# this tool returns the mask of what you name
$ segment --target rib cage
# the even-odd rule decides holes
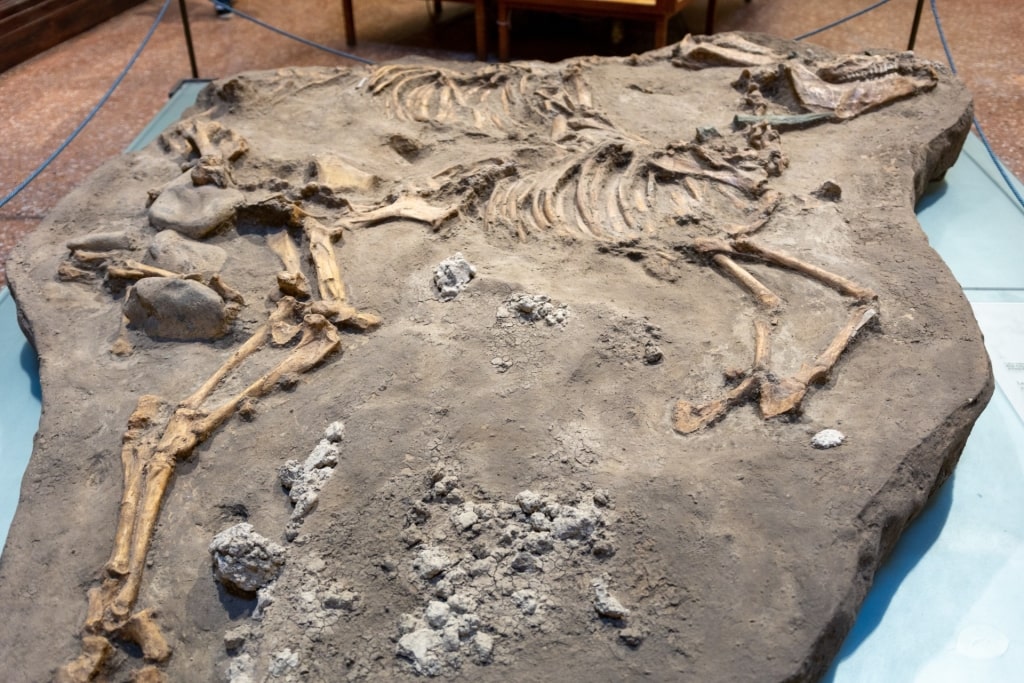
[[[592,120],[587,127],[615,129],[606,119],[593,111],[592,95],[582,75],[582,64],[571,63],[560,69],[541,73],[529,67],[504,64],[488,66],[469,72],[430,66],[401,64],[387,65],[376,68],[369,80],[369,91],[372,96],[388,95],[386,106],[389,114],[401,120],[429,123],[472,123],[473,127],[481,131],[508,132],[526,127],[531,120],[552,120],[560,116]]]
[[[546,169],[499,179],[485,205],[484,222],[489,229],[510,229],[522,242],[532,235],[550,232],[585,239],[621,241],[658,233],[667,218],[681,224],[705,223],[728,234],[741,234],[751,229],[751,223],[763,215],[765,188],[769,174],[763,166],[748,162],[749,169],[729,161],[696,144],[659,149],[628,139],[602,136],[587,147],[566,154]]]

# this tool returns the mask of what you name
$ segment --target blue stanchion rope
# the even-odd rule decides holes
[[[1014,184],[1009,175],[996,155],[982,129],[977,117],[972,117],[973,124],[982,143],[999,173],[1022,209],[1024,209],[1024,199]],[[937,0],[929,0],[940,40],[951,70],[954,75],[958,74],[952,54],[943,29],[937,6]]]
[[[374,61],[357,55],[332,48],[281,29],[236,9],[229,5],[217,0],[210,0],[217,10],[229,12],[268,30],[306,45],[329,53],[334,55],[369,65],[376,65]]]
[[[171,0],[165,0],[152,25],[125,67],[110,87],[84,119],[49,157],[25,179],[20,183],[0,201],[0,210],[43,172],[64,150],[93,119],[98,112],[106,103],[131,69],[152,37],[170,5]]]
[[[814,30],[798,36],[793,40],[800,41],[818,34],[838,26],[859,17],[888,3],[891,0],[881,0],[872,5],[840,19]]]

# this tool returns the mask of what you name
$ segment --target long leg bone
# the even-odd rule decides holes
[[[321,315],[307,313],[302,322],[303,337],[284,359],[241,391],[207,413],[200,407],[223,380],[247,358],[261,349],[267,340],[268,326],[264,325],[191,395],[179,404],[160,432],[156,433],[161,400],[153,396],[143,396],[129,420],[122,455],[125,477],[125,488],[115,540],[106,580],[90,592],[82,655],[61,669],[57,679],[78,682],[90,681],[106,660],[110,637],[118,637],[139,644],[147,661],[166,661],[171,652],[150,611],[132,612],[138,596],[149,547],[167,486],[177,462],[185,458],[234,414],[245,400],[267,396],[278,388],[283,379],[309,371],[340,348],[340,338],[335,327]],[[295,305],[293,300],[281,300],[279,310]]]
[[[803,261],[784,252],[759,245],[747,239],[738,239],[733,242],[735,249],[741,253],[753,255],[765,261],[802,274],[861,302],[871,301],[877,298],[874,292],[850,280]]]
[[[748,271],[724,254],[719,253],[712,256],[712,261],[735,280],[754,297],[760,307],[773,310],[781,305],[781,299],[757,279]]]

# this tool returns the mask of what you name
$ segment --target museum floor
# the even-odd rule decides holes
[[[3,123],[0,150],[0,197],[5,195],[45,159],[84,118],[124,67],[163,4],[160,0],[151,0],[0,75],[0,119]],[[59,200],[105,160],[120,153],[163,105],[171,88],[190,74],[178,4],[174,1],[148,47],[107,104],[85,130],[39,178],[0,211],[0,263],[20,237],[33,229]],[[982,4],[946,1],[937,3],[960,75],[974,94],[977,115],[997,154],[1015,176],[1024,178],[1024,54],[1017,41],[1024,32],[1024,16],[1015,0],[991,0]],[[411,0],[384,2],[355,1],[358,55],[377,61],[413,54],[469,60],[474,54],[474,26],[471,5],[446,2],[440,21],[433,22],[427,10],[433,3]],[[273,34],[241,18],[219,19],[207,0],[187,0],[201,77],[221,77],[238,71],[298,65],[336,65],[347,61]],[[515,14],[511,37],[513,58],[557,59],[579,54],[627,54],[651,48],[650,25]],[[793,0],[719,0],[715,30],[761,31],[787,37],[797,36],[871,4],[868,0],[835,0],[826,4]],[[306,0],[284,3],[267,0],[236,0],[236,8],[270,23],[338,49],[345,49],[340,1]],[[838,52],[870,47],[905,48],[915,7],[915,0],[895,0],[875,11],[811,39]],[[670,41],[703,27],[706,2],[696,0],[670,26]],[[938,61],[946,61],[933,19],[926,13],[918,36],[917,53]],[[492,60],[497,39],[491,34]],[[6,280],[0,267],[0,285]]]

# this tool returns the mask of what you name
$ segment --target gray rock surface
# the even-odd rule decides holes
[[[161,277],[141,279],[129,292],[125,300],[123,310],[130,323],[150,337],[182,341],[211,340],[224,336],[229,329],[230,319],[225,302],[217,292],[198,281]]]
[[[248,523],[240,523],[226,529],[215,536],[210,543],[209,550],[213,560],[214,573],[218,580],[231,590],[243,593],[254,593],[265,587],[277,578],[284,564],[284,548],[256,533],[252,525]]]
[[[460,252],[456,252],[452,257],[442,260],[435,270],[433,279],[435,287],[441,300],[450,300],[455,298],[469,283],[476,276],[476,268],[466,260]]]
[[[409,681],[427,674],[474,681],[544,680],[583,670],[592,681],[687,680],[715,683],[817,680],[838,651],[878,567],[905,527],[950,472],[993,387],[984,344],[964,294],[915,223],[914,199],[952,164],[970,124],[970,98],[959,82],[936,65],[934,85],[852,117],[825,115],[800,128],[732,127],[737,115],[801,115],[779,69],[825,65],[836,57],[810,44],[726,35],[759,42],[771,65],[694,67],[681,46],[630,58],[595,58],[560,64],[416,64],[244,74],[211,84],[181,129],[136,155],[115,159],[61,204],[13,254],[6,267],[25,331],[42,357],[43,417],[0,569],[0,643],[7,681],[37,683],[80,654],[87,590],[98,585],[110,556],[123,486],[123,434],[142,395],[160,396],[159,420],[221,368],[275,309],[283,261],[267,243],[292,244],[319,313],[354,322],[349,311],[324,306],[305,231],[333,242],[347,305],[381,315],[379,329],[337,331],[341,350],[306,373],[279,376],[274,393],[246,402],[176,467],[147,557],[137,607],[152,609],[174,655],[159,667],[172,681]],[[210,343],[179,343],[124,329],[131,353],[110,353],[123,328],[120,293],[99,279],[61,280],[68,242],[97,231],[112,225],[133,237],[116,259],[139,262],[158,231],[171,228],[228,252],[220,276],[245,299],[226,335]],[[772,378],[792,377],[821,354],[860,306],[876,306],[879,320],[858,331],[823,384],[810,383],[799,410],[766,420],[754,392],[739,399],[716,423],[683,436],[672,428],[676,401],[713,402],[752,377],[766,387],[783,387],[754,367],[757,325],[768,325]],[[283,546],[286,564],[254,600],[225,596],[210,570],[209,538],[243,521]],[[213,411],[302,345],[295,337],[266,345],[216,384],[201,410]],[[334,471],[292,542],[285,542],[296,509],[278,474],[290,459],[292,490],[304,471]],[[428,274],[455,251],[471,255],[478,274],[453,305],[438,300]],[[742,250],[760,247],[783,252],[871,290],[861,299]],[[125,681],[143,665],[136,648],[115,637],[105,678]],[[769,306],[728,274],[731,260],[779,298]],[[835,425],[851,436],[837,452],[814,449],[810,435]],[[204,163],[185,138],[199,125],[213,130]],[[568,322],[521,319],[546,304],[569,311]],[[322,438],[339,466],[304,468]],[[180,178],[189,163],[210,183],[189,187]],[[245,623],[250,634],[228,652],[224,636]],[[511,300],[518,293],[537,294],[526,311]],[[457,96],[487,98],[478,107],[461,107]],[[609,600],[598,601],[593,579],[604,580]],[[816,197],[826,179],[842,189]],[[860,82],[869,91],[888,80]]]
[[[148,214],[151,225],[158,230],[169,229],[174,230],[191,239],[201,239],[233,219],[236,208],[244,201],[244,196],[235,188],[220,188],[213,184],[194,186],[191,173],[186,173],[164,188],[150,207]]]
[[[211,274],[220,272],[227,258],[227,252],[218,246],[187,238],[173,230],[163,230],[155,235],[149,245],[144,262],[170,271],[182,274],[200,273]]]

